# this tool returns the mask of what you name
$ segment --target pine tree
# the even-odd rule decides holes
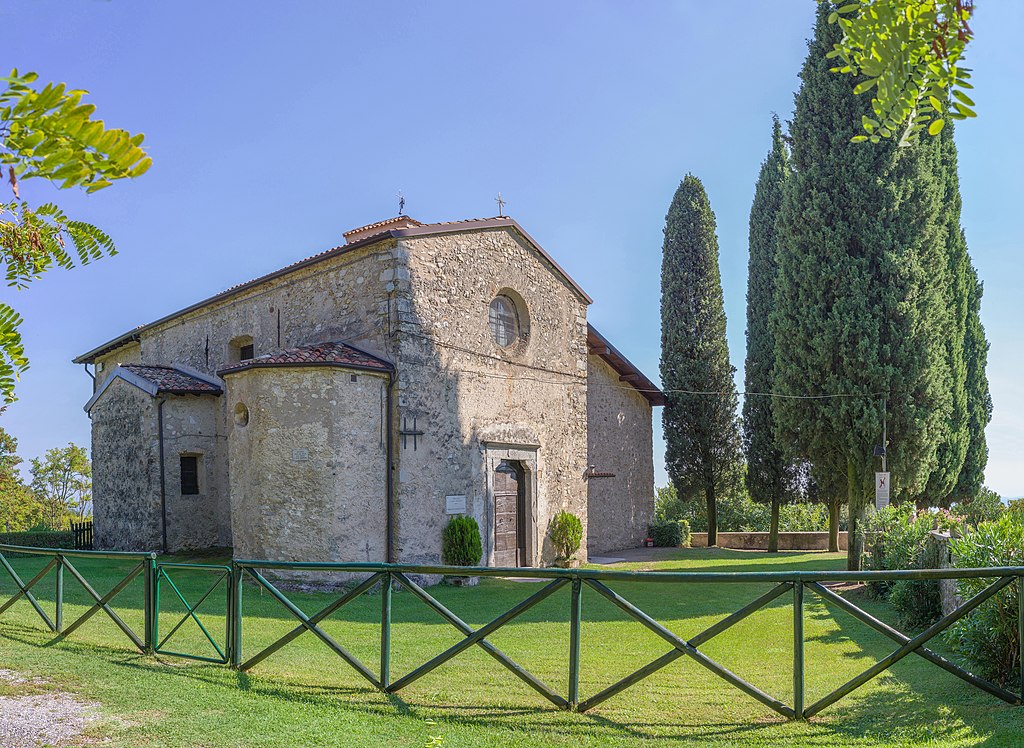
[[[708,508],[708,546],[717,545],[716,496],[726,488],[739,466],[739,436],[736,414],[737,396],[726,338],[726,323],[720,277],[715,218],[702,183],[694,175],[687,175],[677,190],[667,215],[664,233],[661,306],[662,332],[661,375],[667,401],[663,415],[667,470],[679,496],[687,500],[702,496]]]
[[[863,523],[875,462],[872,448],[881,442],[883,412],[888,414],[888,459],[896,495],[916,496],[935,467],[942,418],[950,404],[942,338],[946,252],[938,229],[940,193],[933,173],[928,145],[899,148],[887,141],[868,145],[849,142],[861,117],[870,116],[870,98],[853,95],[845,78],[829,71],[833,62],[825,57],[842,32],[826,21],[835,6],[823,2],[819,5],[814,39],[810,43],[790,132],[794,172],[785,189],[779,217],[779,274],[770,324],[776,343],[776,388],[783,393],[831,398],[777,400],[774,409],[778,442],[814,465],[845,471],[850,517],[849,568],[859,569],[863,550]]]
[[[779,120],[776,116],[773,121],[772,149],[761,167],[749,219],[749,245],[745,379],[746,396],[743,405],[743,444],[746,463],[746,484],[751,500],[771,505],[771,515],[768,552],[778,552],[779,512],[781,503],[792,500],[796,489],[797,472],[792,461],[787,459],[775,441],[773,402],[771,397],[749,393],[771,393],[774,389],[775,342],[768,324],[768,317],[774,302],[776,279],[778,273],[776,223],[784,186],[789,173],[788,157]]]

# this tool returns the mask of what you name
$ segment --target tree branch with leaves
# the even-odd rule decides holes
[[[965,49],[973,38],[970,22],[974,11],[974,0],[861,0],[841,5],[830,3],[829,23],[839,25],[844,35],[825,56],[838,62],[831,72],[853,75],[857,80],[854,90],[858,95],[872,91],[872,116],[865,114],[858,124],[863,133],[854,136],[852,141],[877,143],[884,139],[896,137],[902,145],[910,144],[923,129],[933,136],[941,132],[947,119],[964,119],[976,116],[973,100],[964,92],[972,88],[970,69],[963,66]]]
[[[22,290],[54,266],[70,269],[116,253],[113,241],[106,233],[91,224],[69,218],[56,204],[47,203],[34,207],[21,198],[21,182],[30,179],[44,179],[60,189],[78,188],[92,194],[118,180],[139,177],[150,168],[152,160],[141,147],[145,136],[107,127],[102,120],[93,119],[95,106],[82,101],[87,92],[52,83],[37,90],[33,85],[39,77],[34,73],[20,74],[15,68],[8,77],[0,79],[8,87],[0,92],[0,174],[5,178],[13,194],[13,200],[0,203],[0,257],[8,286]],[[14,401],[15,382],[29,366],[19,329],[23,320],[10,304],[0,300],[0,395],[7,404]]]

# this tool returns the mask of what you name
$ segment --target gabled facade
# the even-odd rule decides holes
[[[349,232],[346,244],[215,296],[111,341],[75,360],[95,367],[95,391],[87,407],[93,420],[94,492],[97,544],[120,548],[180,548],[231,544],[237,557],[303,560],[438,562],[442,527],[453,513],[471,513],[481,526],[486,564],[540,565],[554,558],[547,532],[552,516],[563,509],[579,515],[586,530],[584,548],[596,553],[639,544],[653,513],[652,407],[662,403],[662,394],[586,322],[588,295],[509,217],[426,225],[403,216]]]

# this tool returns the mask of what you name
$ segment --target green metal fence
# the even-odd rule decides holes
[[[927,643],[970,612],[1013,585],[1020,590],[1024,567],[965,569],[844,572],[642,572],[580,569],[480,568],[364,563],[295,563],[237,559],[229,566],[157,562],[155,555],[33,549],[0,545],[0,561],[19,590],[0,607],[0,615],[21,599],[29,602],[49,628],[64,637],[102,609],[140,650],[226,664],[246,672],[308,632],[375,688],[393,695],[472,647],[481,649],[558,708],[584,712],[622,692],[680,658],[688,657],[743,693],[789,719],[811,718],[912,653],[1013,706],[1024,704],[1024,662],[1020,667],[1020,689],[1015,692],[980,678],[928,648]],[[850,681],[809,705],[805,704],[804,637],[805,594],[810,592],[896,642],[896,649]],[[701,647],[756,611],[787,595],[791,597],[793,614],[793,700],[790,704],[756,687],[708,656]],[[668,651],[617,682],[597,692],[583,696],[587,673],[581,671],[581,631],[584,587],[591,589],[666,642]],[[875,581],[964,579],[991,579],[991,584],[913,638],[879,620],[829,588],[828,584]],[[771,589],[695,636],[685,640],[612,588],[623,582],[672,586],[684,585],[771,584]],[[565,587],[569,592],[569,646],[566,654],[567,692],[559,693],[495,646],[487,637]],[[478,629],[471,626],[437,600],[415,578],[434,575],[538,578],[548,583]],[[392,599],[395,588],[405,589],[464,637],[444,651],[396,678],[392,672]],[[360,660],[321,627],[323,621],[366,592],[380,587],[379,662],[372,667]],[[256,652],[244,656],[244,592],[246,578],[274,598],[297,623],[287,634]],[[323,608],[309,615],[268,576],[305,573],[343,573],[359,579]],[[71,564],[69,557],[133,559],[139,562],[110,592],[100,596]],[[107,605],[139,574],[144,574],[145,633],[139,638]],[[61,628],[63,570],[68,570],[96,602],[94,606],[69,627]],[[196,625],[215,654],[171,651],[165,645],[184,625]],[[223,646],[200,618],[200,607],[224,593],[226,610]],[[52,557],[49,563],[25,584],[4,554],[23,553]],[[56,569],[56,622],[48,618],[31,591],[52,569]],[[161,640],[158,629],[162,595],[172,594],[184,607],[184,615]],[[191,602],[174,581],[181,574],[205,574],[210,586]],[[1018,595],[1018,636],[1024,635],[1024,595]]]

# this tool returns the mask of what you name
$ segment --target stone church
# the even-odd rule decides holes
[[[231,546],[236,558],[318,561],[437,563],[443,527],[452,514],[471,514],[480,525],[486,565],[536,567],[555,558],[548,531],[552,516],[564,509],[582,518],[585,534],[580,557],[640,545],[653,514],[652,407],[664,404],[661,391],[586,321],[590,298],[516,222],[508,217],[427,224],[402,216],[346,232],[345,243],[130,331],[74,359],[93,375],[94,390],[85,407],[91,419],[95,534],[98,547],[139,550]]]

